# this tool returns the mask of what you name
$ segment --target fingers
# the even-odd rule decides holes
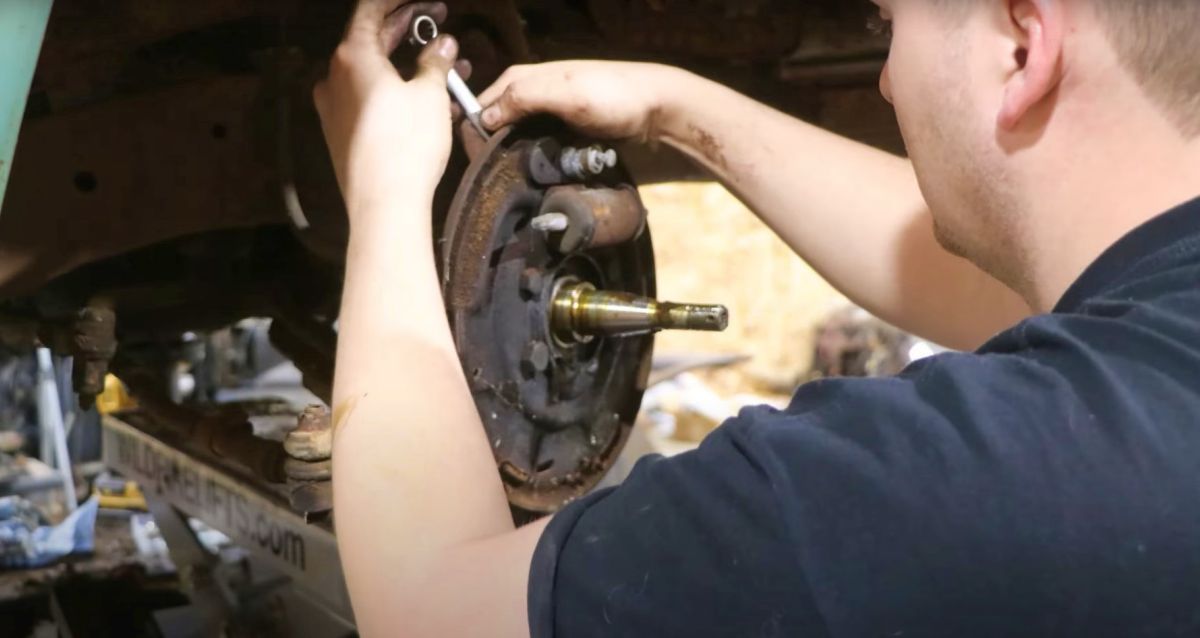
[[[469,121],[464,120],[459,125],[459,139],[462,141],[463,147],[470,161],[474,161],[486,148],[488,144],[488,140],[484,139]]]
[[[485,105],[490,105],[496,101],[503,95],[510,85],[523,75],[528,67],[527,65],[516,65],[508,68],[501,75],[494,83],[479,96],[481,104]]]
[[[491,130],[496,130],[537,113],[548,113],[561,116],[568,110],[573,97],[564,93],[563,84],[552,75],[542,74],[529,74],[508,84],[501,95],[484,110],[482,117],[484,125]]]
[[[447,18],[448,12],[446,5],[440,2],[419,2],[401,6],[387,17],[383,29],[383,40],[385,49],[388,55],[395,51],[397,47],[411,36],[412,24],[418,16],[426,15],[432,18],[438,25],[442,25]]]
[[[456,62],[454,66],[455,71],[460,75],[464,81],[469,81],[473,73],[473,66],[469,60],[461,59]]]
[[[413,81],[435,82],[445,87],[450,69],[454,68],[459,49],[458,41],[450,35],[442,35],[424,48],[417,61],[418,69]]]
[[[447,17],[447,8],[442,2],[408,2],[404,0],[359,0],[346,31],[345,42],[369,47],[378,51],[384,56],[388,56],[407,38],[414,19],[419,15],[429,15],[440,25]]]
[[[404,0],[359,0],[348,24],[344,38],[344,42],[356,42],[362,44],[377,42],[386,16],[396,9]]]
[[[359,0],[354,9],[349,26],[352,28],[374,24],[381,24],[384,18],[403,2],[403,0]]]

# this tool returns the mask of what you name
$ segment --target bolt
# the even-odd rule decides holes
[[[602,174],[604,171],[617,165],[618,159],[616,151],[612,149],[607,149],[599,145],[594,145],[584,149],[579,149],[571,147],[564,148],[560,157],[560,166],[564,174],[574,179],[583,180]]]
[[[527,345],[523,354],[521,363],[522,373],[528,378],[532,378],[538,374],[544,372],[548,369],[550,362],[550,351],[548,347],[545,343],[538,341],[534,341]]]
[[[593,146],[588,149],[586,159],[588,169],[593,175],[598,175],[604,172],[604,170],[616,167],[618,158],[616,151],[612,149],[604,149],[597,146]]]
[[[565,231],[569,225],[569,219],[566,214],[557,212],[552,212],[537,216],[531,222],[531,227],[535,230],[542,233],[561,232]]]
[[[331,414],[328,408],[322,405],[311,405],[306,407],[298,418],[298,423],[296,431],[312,431],[327,430],[331,428]]]

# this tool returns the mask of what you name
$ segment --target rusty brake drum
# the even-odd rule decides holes
[[[512,505],[533,512],[553,512],[593,488],[615,461],[625,443],[640,406],[651,364],[653,330],[618,336],[601,335],[562,339],[551,324],[553,301],[565,285],[585,284],[600,290],[641,297],[655,296],[655,269],[651,237],[645,226],[645,211],[630,176],[621,168],[603,167],[595,173],[571,178],[561,166],[560,155],[589,146],[558,122],[540,120],[498,132],[472,161],[453,200],[439,245],[442,286],[458,352]],[[549,214],[566,225],[548,228],[532,221]]]

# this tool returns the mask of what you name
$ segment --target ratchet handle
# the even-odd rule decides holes
[[[477,131],[485,140],[489,139],[489,135],[483,126],[481,119],[482,107],[477,98],[467,85],[463,79],[455,70],[451,69],[448,74],[448,89],[452,95],[462,108],[466,117]],[[439,36],[439,30],[437,23],[430,15],[417,16],[413,23],[410,39],[416,45],[425,46]]]

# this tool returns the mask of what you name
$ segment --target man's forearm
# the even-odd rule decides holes
[[[971,264],[944,251],[934,237],[932,222],[910,162],[817,128],[769,108],[720,85],[678,70],[665,70],[661,85],[666,99],[658,116],[656,136],[705,165],[820,273],[861,306],[904,329],[948,346],[972,350],[992,335],[1030,313],[1027,305],[1013,292]]]
[[[430,571],[460,546],[511,531],[513,527],[502,487],[458,359],[443,309],[432,248],[429,201],[389,203],[397,209],[354,215],[357,224],[352,229],[341,318],[334,394],[335,412],[334,484],[339,547],[357,609],[390,609],[427,600],[419,590],[430,581]]]

